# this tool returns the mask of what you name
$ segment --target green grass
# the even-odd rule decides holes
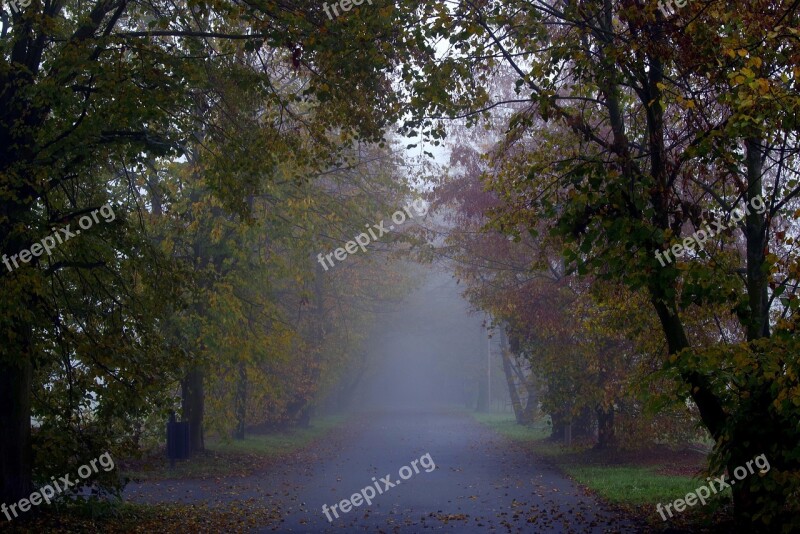
[[[340,425],[346,420],[346,416],[326,416],[314,419],[310,428],[294,428],[289,431],[274,434],[246,436],[244,440],[215,441],[207,446],[211,451],[222,453],[244,453],[261,455],[267,457],[279,456],[300,449]]]
[[[513,414],[503,413],[501,414],[472,412],[471,415],[479,422],[490,427],[499,433],[515,441],[524,442],[541,440],[550,436],[550,427],[543,422],[538,422],[530,426],[525,426],[517,424]]]
[[[471,413],[472,417],[512,440],[528,445],[537,455],[547,457],[556,467],[582,485],[590,489],[606,501],[628,507],[649,507],[661,503],[672,502],[703,484],[689,476],[674,476],[658,474],[659,465],[596,465],[589,462],[583,454],[587,447],[575,447],[567,448],[557,443],[545,441],[550,434],[550,427],[543,422],[529,427],[518,425],[512,414],[499,414]]]
[[[346,421],[346,416],[326,416],[313,419],[310,428],[293,428],[289,431],[260,435],[249,435],[243,440],[206,440],[206,452],[198,454],[187,460],[177,461],[174,467],[170,466],[162,451],[156,456],[140,461],[132,462],[132,466],[124,471],[123,475],[138,481],[156,481],[176,479],[190,479],[242,475],[246,475],[266,467],[274,460],[299,450],[319,439]]]
[[[622,504],[644,505],[655,504],[661,502],[670,502],[695,490],[701,483],[687,476],[669,476],[655,473],[653,467],[631,466],[585,466],[563,465],[562,468],[579,483],[590,488],[607,501]]]
[[[243,532],[252,530],[254,524],[264,526],[278,524],[282,519],[282,512],[265,501],[257,503],[243,501],[226,503],[220,506],[212,506],[205,503],[183,504],[138,504],[116,501],[105,503],[86,503],[74,501],[41,507],[34,516],[29,517],[23,522],[16,522],[8,531],[4,529],[5,520],[0,525],[0,532],[27,533],[36,534],[44,532],[101,532],[109,534],[126,534],[132,532],[153,532],[182,534],[188,532]]]

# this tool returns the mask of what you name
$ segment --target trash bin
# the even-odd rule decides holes
[[[191,454],[190,445],[190,423],[186,422],[176,422],[174,412],[170,414],[170,419],[167,425],[167,457],[172,461],[179,459],[185,459],[189,458]]]

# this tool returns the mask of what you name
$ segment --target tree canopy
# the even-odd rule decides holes
[[[742,520],[789,529],[798,528],[800,480],[800,388],[798,220],[800,216],[797,115],[800,110],[797,3],[750,0],[735,5],[696,0],[671,13],[654,2],[469,0],[440,3],[376,0],[331,19],[320,2],[47,1],[0,9],[0,249],[21,266],[0,271],[0,502],[16,501],[36,484],[111,447],[131,454],[176,407],[193,423],[192,445],[203,448],[204,430],[241,438],[250,426],[304,425],[323,396],[344,398],[364,369],[358,347],[373,309],[412,283],[402,268],[381,261],[391,250],[415,251],[428,258],[435,238],[419,228],[391,234],[368,255],[354,254],[328,272],[316,260],[417,197],[400,144],[413,139],[450,148],[451,168],[428,198],[449,222],[447,242],[437,251],[450,257],[474,307],[490,314],[502,337],[504,370],[521,423],[543,405],[556,426],[593,415],[602,445],[617,446],[621,421],[631,436],[653,431],[652,402],[679,434],[697,420],[714,443],[708,473],[730,470],[759,454],[768,455],[773,470],[733,488],[736,511]],[[37,244],[106,205],[114,212],[48,252],[35,254]],[[533,406],[524,418],[518,385]]]

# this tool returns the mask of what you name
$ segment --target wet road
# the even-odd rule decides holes
[[[639,532],[643,530],[605,508],[563,476],[544,465],[540,465],[521,449],[458,411],[386,412],[358,416],[344,430],[324,440],[280,467],[252,476],[201,481],[182,481],[168,483],[170,490],[152,484],[131,486],[126,492],[126,499],[139,502],[205,502],[214,505],[246,500],[250,506],[263,506],[277,510],[275,522],[257,527],[256,532],[387,532],[410,533],[430,530],[460,532]],[[360,505],[343,514],[341,501],[358,493]],[[327,505],[331,522],[323,512],[323,505]],[[437,468],[432,469],[427,459],[427,453]],[[372,505],[362,502],[365,496],[372,500]],[[337,519],[331,509],[336,504]],[[415,459],[419,473],[412,468]]]
[[[455,281],[447,274],[429,275],[421,286],[396,307],[382,314],[365,346],[373,362],[354,398],[354,406],[367,407],[372,412],[356,416],[348,425],[312,447],[261,474],[204,481],[180,481],[129,487],[125,497],[140,502],[205,502],[214,505],[236,502],[242,510],[258,508],[273,511],[274,521],[254,525],[256,532],[363,532],[412,533],[436,530],[464,533],[479,532],[638,532],[631,523],[619,518],[586,495],[571,482],[465,414],[454,410],[434,410],[429,407],[464,403],[461,385],[483,380],[487,358],[487,334],[481,323],[483,316],[470,314]],[[364,491],[373,503],[364,503],[343,514],[340,502],[373,485],[373,476],[383,493],[370,498],[371,490]],[[495,357],[495,393],[503,390],[502,368]],[[428,453],[437,468],[428,473],[419,458]],[[400,480],[400,469],[408,465],[414,473],[406,480]],[[388,475],[392,488],[378,481]],[[323,512],[323,504],[328,506],[331,522]],[[419,473],[414,472],[411,462],[417,460]]]

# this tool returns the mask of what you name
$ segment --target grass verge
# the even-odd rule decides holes
[[[176,462],[175,467],[171,467],[163,452],[140,460],[123,463],[123,475],[135,481],[153,481],[231,476],[242,476],[267,467],[283,456],[299,451],[326,435],[346,421],[346,416],[327,416],[314,419],[309,428],[293,428],[284,432],[268,434],[256,434],[248,436],[243,440],[209,440],[206,444],[206,451],[195,455],[190,459]]]
[[[698,487],[698,482],[690,477],[680,476],[669,476],[656,473],[654,467],[634,466],[580,466],[564,464],[564,470],[579,483],[588,487],[607,501],[621,504],[642,505],[654,505],[660,502],[671,502],[678,496],[682,496]]]
[[[667,474],[674,469],[676,459],[680,459],[680,453],[663,449],[619,454],[614,451],[595,451],[586,446],[565,447],[557,443],[546,441],[550,434],[550,428],[542,424],[529,427],[518,425],[512,414],[493,414],[471,413],[475,419],[542,458],[605,501],[646,521],[655,527],[681,529],[698,527],[703,528],[715,520],[720,521],[719,510],[726,497],[705,508],[691,508],[664,523],[655,508],[658,503],[670,503],[703,485],[704,481],[687,474]],[[694,459],[686,462],[690,468]]]
[[[128,533],[249,532],[256,526],[279,525],[283,514],[266,503],[240,502],[230,503],[224,507],[210,507],[206,505],[186,505],[182,504],[146,505],[114,502],[110,503],[89,503],[54,506],[38,510],[35,514],[18,519],[11,523],[4,521],[0,524],[0,533],[79,532]]]
[[[202,504],[135,504],[114,499],[102,500],[91,499],[54,503],[50,506],[37,508],[12,522],[0,521],[0,533],[80,532],[141,533],[157,532],[172,533],[197,532],[250,532],[255,526],[264,527],[280,524],[283,514],[267,502],[250,499],[228,503],[223,506],[210,506]],[[241,441],[208,440],[206,451],[185,461],[177,462],[175,468],[171,468],[162,451],[157,455],[140,460],[118,463],[124,475],[138,481],[156,481],[245,475],[264,468],[314,443],[345,423],[346,416],[329,416],[314,419],[310,428],[295,428],[285,432],[260,435],[254,434]]]
[[[479,422],[492,428],[499,433],[515,441],[519,441],[524,442],[542,440],[550,436],[550,427],[545,424],[536,424],[529,426],[518,425],[512,414],[502,414],[471,412],[472,417]]]

